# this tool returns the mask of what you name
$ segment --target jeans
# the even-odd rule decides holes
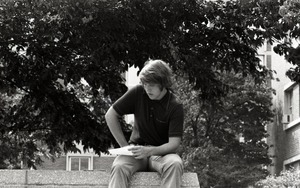
[[[110,180],[108,188],[128,188],[129,186],[130,179],[135,172],[142,171],[151,171],[158,172],[161,176],[162,181],[160,186],[163,188],[181,188],[181,179],[183,172],[183,163],[181,158],[176,154],[169,154],[164,156],[153,156],[143,159],[135,159],[134,157],[121,155],[116,157],[113,163],[111,171]]]

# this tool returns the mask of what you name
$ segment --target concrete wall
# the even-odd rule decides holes
[[[55,159],[55,161],[52,161],[48,159],[44,158],[41,160],[45,161],[39,166],[37,166],[37,169],[40,170],[66,170],[66,158],[65,156],[61,156],[61,157]],[[97,170],[104,171],[109,171],[115,157],[109,157],[105,156],[105,157],[94,156],[93,159],[93,170],[99,171]]]
[[[284,93],[283,89],[286,84],[291,81],[285,76],[285,72],[290,68],[290,64],[285,61],[284,58],[274,53],[272,49],[274,47],[269,44],[266,44],[258,50],[258,54],[263,62],[262,63],[270,69],[275,71],[273,77],[274,75],[274,80],[271,80],[269,83],[274,90],[276,94],[272,94],[272,98],[273,108],[276,112],[274,119],[274,121],[269,124],[266,128],[269,136],[267,139],[267,143],[270,147],[269,152],[269,156],[270,154],[272,160],[272,164],[269,168],[269,170],[272,175],[281,173],[280,172],[283,168],[283,164],[285,152],[285,133],[283,130],[282,117],[283,113]]]
[[[70,188],[74,187],[81,188],[89,188],[94,187],[101,188],[105,188],[108,186],[109,176],[109,172],[97,171],[68,171],[46,170],[0,170],[0,187],[28,188],[30,187],[35,188],[46,188],[50,187],[55,188]],[[161,180],[158,173],[150,172],[140,172],[135,174],[132,178],[130,185],[131,188],[149,188],[160,187]],[[182,187],[187,188],[200,188],[198,179],[196,173],[185,173],[183,176],[183,182]]]

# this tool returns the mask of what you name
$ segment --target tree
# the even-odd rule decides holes
[[[105,125],[104,112],[110,103],[107,97],[99,94],[101,82],[103,88],[111,87],[110,92],[111,99],[115,98],[114,89],[119,93],[124,92],[125,88],[120,77],[121,71],[99,64],[94,63],[90,54],[84,54],[88,51],[95,53],[87,48],[80,39],[81,35],[85,36],[84,40],[88,43],[87,34],[83,33],[85,13],[81,9],[81,14],[77,14],[81,5],[71,1],[53,1],[49,2],[39,1],[9,1],[2,2],[3,8],[1,14],[1,50],[1,87],[13,89],[17,88],[22,91],[23,96],[19,103],[13,106],[8,112],[3,114],[4,118],[1,125],[1,131],[3,135],[11,132],[15,135],[32,135],[34,140],[38,140],[47,145],[52,155],[61,152],[61,144],[65,151],[76,151],[75,142],[82,142],[86,148],[91,147],[98,153],[101,151],[105,152],[111,145],[113,139]],[[85,78],[93,88],[94,100],[94,106],[103,104],[97,114],[89,110],[87,105],[83,104],[72,86],[80,84],[81,76]],[[32,147],[28,149],[28,158],[32,158],[38,147],[35,142]],[[27,160],[29,166],[34,165]],[[74,8],[79,9],[74,13]],[[107,69],[112,72],[107,74]]]
[[[50,153],[61,152],[60,146],[65,151],[76,150],[74,142],[81,141],[85,148],[93,148],[97,153],[106,152],[113,139],[105,125],[104,114],[110,104],[118,98],[126,89],[122,73],[130,66],[142,67],[144,62],[149,58],[159,58],[169,62],[175,72],[185,72],[194,89],[200,90],[200,97],[204,100],[214,100],[221,96],[225,96],[231,86],[218,77],[219,71],[231,71],[238,72],[245,76],[251,75],[256,83],[260,83],[270,72],[259,64],[259,60],[256,56],[256,51],[263,43],[265,39],[271,42],[275,39],[280,39],[286,35],[280,27],[278,9],[280,4],[276,1],[261,2],[257,0],[242,5],[235,1],[222,1],[210,2],[194,0],[187,1],[175,0],[160,1],[122,0],[105,1],[41,0],[6,0],[0,2],[0,63],[0,87],[12,90],[17,89],[22,92],[22,98],[19,103],[2,115],[1,126],[1,134],[6,134],[10,132],[36,136],[47,145]],[[92,104],[83,103],[78,92],[73,86],[81,87],[83,79],[87,82],[91,90]],[[95,111],[91,110],[96,103],[99,109]],[[28,152],[35,153],[36,145]]]
[[[279,10],[279,14],[282,16],[281,23],[283,25],[283,29],[286,33],[286,35],[285,40],[279,42],[279,43],[275,48],[274,46],[274,51],[280,55],[284,55],[286,60],[293,65],[292,66],[286,73],[291,80],[299,83],[300,81],[300,67],[299,69],[300,63],[299,56],[300,52],[299,37],[300,25],[299,27],[300,19],[299,9],[300,7],[300,1],[298,0],[285,0],[283,4],[283,5],[280,6]]]
[[[265,128],[267,124],[271,122],[274,114],[271,109],[272,103],[272,94],[273,90],[265,83],[260,85],[256,85],[251,77],[244,78],[239,74],[229,73],[220,73],[220,78],[225,82],[230,84],[230,90],[226,96],[213,101],[203,101],[198,99],[199,92],[193,89],[184,79],[179,87],[180,92],[179,95],[184,103],[186,116],[183,142],[184,150],[182,154],[187,169],[198,173],[201,188],[202,187],[246,187],[253,185],[259,180],[265,178],[268,173],[266,168],[271,162],[268,155],[268,145],[264,140],[267,136]]]

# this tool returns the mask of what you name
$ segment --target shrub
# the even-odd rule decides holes
[[[300,187],[300,170],[290,169],[291,170],[286,170],[281,172],[279,176],[269,176],[265,179],[261,180],[258,182],[257,181],[257,185],[263,188],[296,188]]]

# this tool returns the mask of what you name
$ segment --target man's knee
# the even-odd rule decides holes
[[[130,174],[130,167],[127,165],[123,163],[125,163],[124,160],[120,158],[116,158],[112,165],[111,170],[111,174],[121,174],[127,176],[131,175]]]
[[[175,154],[171,154],[169,158],[167,166],[170,168],[175,169],[181,170],[182,172],[183,168],[183,162],[181,158],[177,155]]]

